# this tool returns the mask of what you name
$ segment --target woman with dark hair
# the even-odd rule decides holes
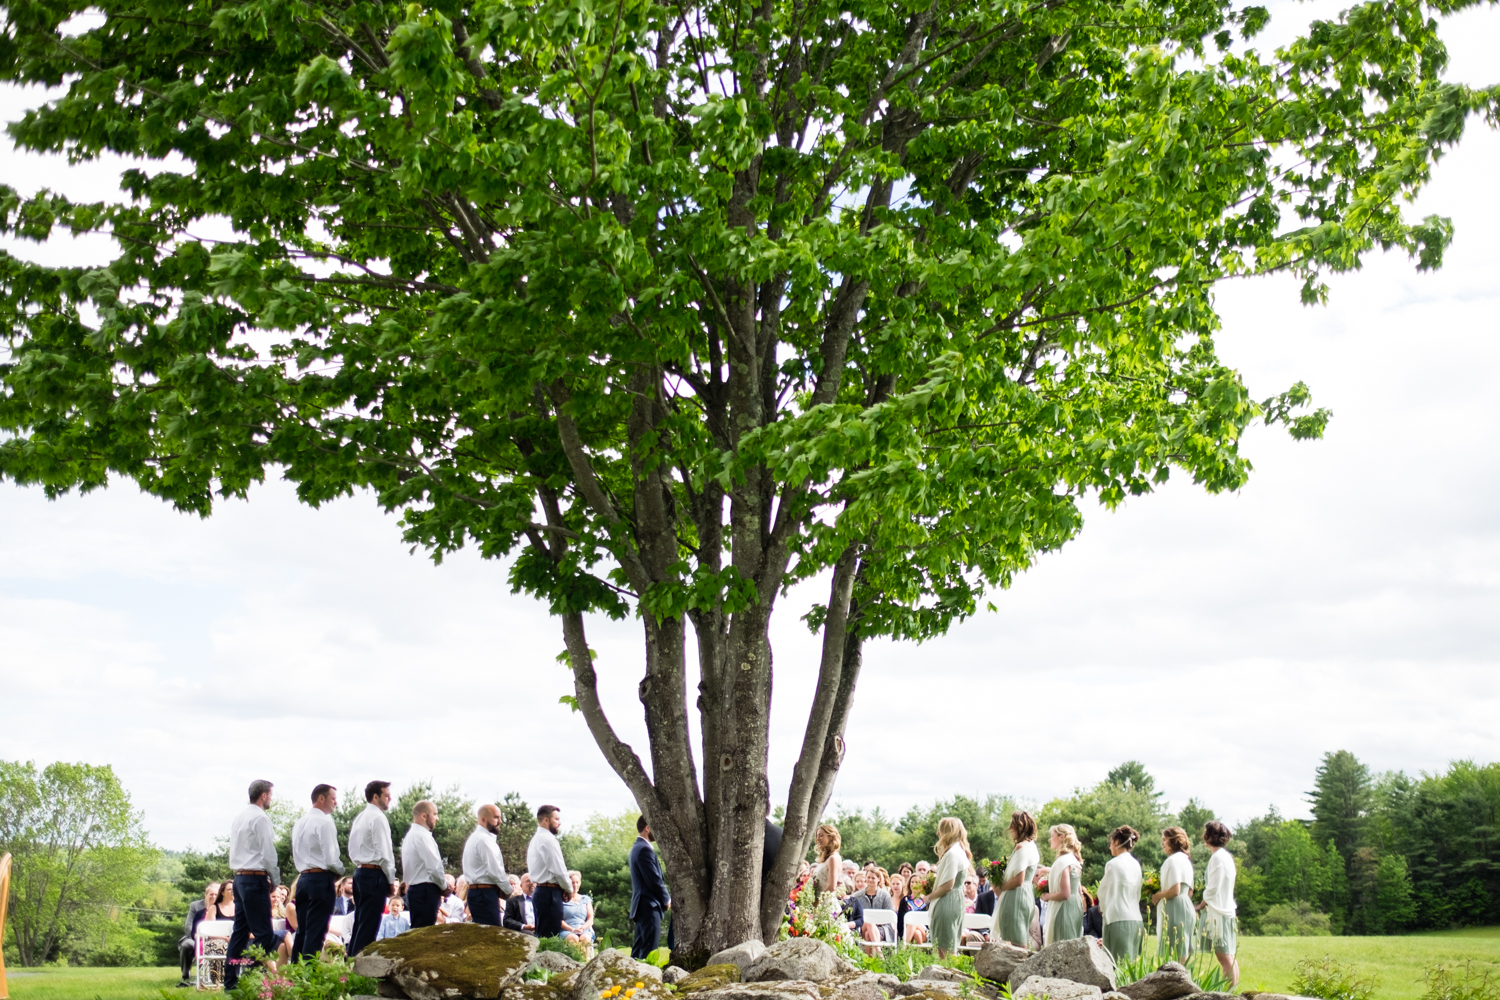
[[[1186,964],[1192,953],[1195,915],[1190,896],[1194,880],[1193,866],[1189,854],[1190,844],[1186,832],[1180,827],[1173,826],[1162,831],[1162,844],[1166,856],[1160,872],[1161,890],[1152,895],[1151,904],[1157,906],[1158,955],[1166,960],[1173,960]]]
[[[1023,809],[1012,813],[1008,834],[1016,845],[1007,862],[1003,877],[994,888],[997,894],[991,941],[1005,941],[1023,948],[1028,946],[1029,928],[1034,909],[1032,881],[1040,862],[1039,853],[1036,845],[1037,825],[1033,817]]]
[[[1218,821],[1211,821],[1205,824],[1202,835],[1203,843],[1209,847],[1211,854],[1206,870],[1203,900],[1196,909],[1204,911],[1200,923],[1203,942],[1213,951],[1232,987],[1239,982],[1239,970],[1235,956],[1237,943],[1237,923],[1234,890],[1236,867],[1232,856],[1224,848],[1233,835],[1226,825]]]
[[[1139,957],[1144,932],[1140,909],[1140,896],[1143,880],[1142,867],[1130,852],[1139,838],[1139,833],[1129,826],[1121,826],[1110,833],[1109,844],[1112,858],[1105,866],[1103,877],[1098,887],[1099,904],[1102,921],[1102,938],[1104,947],[1117,962]]]

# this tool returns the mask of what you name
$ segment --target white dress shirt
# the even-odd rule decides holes
[[[503,859],[494,834],[481,826],[477,826],[466,840],[462,860],[463,874],[470,885],[493,885],[497,887],[501,896],[507,899],[511,894],[509,878],[504,869]]]
[[[562,888],[565,896],[571,895],[571,883],[558,839],[551,831],[539,825],[528,846],[527,857],[528,868],[532,881],[539,886],[550,883]]]
[[[330,815],[313,806],[297,820],[292,830],[292,848],[294,865],[300,873],[317,868],[343,875],[345,870],[340,858],[334,821]]]
[[[441,890],[446,889],[446,880],[438,847],[431,832],[420,823],[413,821],[403,839],[401,850],[401,859],[403,876],[408,885],[431,883]]]
[[[259,805],[249,804],[231,823],[228,858],[230,868],[236,872],[244,870],[260,870],[266,872],[273,885],[279,884],[279,866],[275,843],[275,834],[266,812]]]
[[[390,884],[396,884],[394,851],[389,822],[383,810],[373,803],[367,803],[366,808],[354,820],[349,833],[349,856],[355,865],[379,865]]]

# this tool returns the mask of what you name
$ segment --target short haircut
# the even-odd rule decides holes
[[[643,814],[638,817],[636,827],[638,833],[643,832],[649,824],[645,816]]]
[[[538,821],[549,819],[555,814],[560,811],[559,807],[552,805],[541,805],[538,809],[536,814]]]
[[[366,802],[371,802],[389,787],[391,783],[389,781],[377,780],[373,780],[368,782],[364,789]]]
[[[1168,853],[1185,853],[1190,851],[1191,845],[1185,830],[1177,826],[1167,827],[1162,832],[1163,840],[1168,849]]]
[[[1204,826],[1202,836],[1204,842],[1213,847],[1221,848],[1228,843],[1232,836],[1232,831],[1220,821],[1214,820],[1207,822]]]
[[[436,805],[431,800],[420,800],[414,805],[412,813],[414,818],[419,815],[427,815],[436,812]]]
[[[264,779],[256,779],[250,783],[248,791],[249,796],[248,801],[253,804],[263,795],[273,789],[273,783]]]
[[[311,801],[315,803],[321,798],[337,790],[331,784],[321,783],[314,787],[311,794]]]

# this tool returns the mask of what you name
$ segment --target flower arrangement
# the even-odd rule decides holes
[[[997,859],[999,860],[984,859],[979,862],[978,873],[982,878],[987,879],[992,889],[1003,882],[1008,858]]]
[[[1143,873],[1141,893],[1141,903],[1149,905],[1153,895],[1161,890],[1160,874],[1156,871],[1148,870]]]
[[[1049,891],[1048,873],[1040,870],[1039,869],[1037,874],[1033,880],[1034,893],[1040,895]]]
[[[805,937],[824,941],[837,949],[844,945],[850,934],[845,922],[839,902],[833,893],[818,893],[815,885],[810,880],[798,893],[782,926],[783,937]]]
[[[936,872],[930,869],[926,872],[919,874],[914,873],[911,877],[909,895],[919,898],[928,895],[935,887]]]

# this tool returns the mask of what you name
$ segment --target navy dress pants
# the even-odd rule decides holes
[[[408,885],[407,898],[411,925],[413,929],[435,925],[437,912],[443,892],[434,884],[429,882]]]
[[[382,869],[358,867],[353,877],[354,921],[350,940],[346,952],[351,959],[376,939],[386,903],[390,895],[390,885]]]
[[[320,953],[326,936],[334,906],[334,890],[335,878],[332,872],[306,872],[298,877],[295,901],[298,924],[293,944],[292,960],[316,959]]]
[[[466,898],[472,922],[476,924],[490,926],[502,926],[502,921],[499,901],[500,897],[498,889],[470,886]]]
[[[537,885],[534,890],[533,899],[537,936],[541,939],[557,937],[561,933],[563,914],[563,890],[553,886]]]
[[[656,906],[642,903],[633,921],[633,935],[631,957],[639,961],[644,961],[658,946],[661,931],[662,913]]]
[[[233,879],[235,899],[235,916],[227,948],[224,981],[226,991],[233,988],[238,980],[242,967],[253,963],[242,957],[251,943],[274,957],[277,945],[271,921],[270,883],[266,875],[236,875]]]

